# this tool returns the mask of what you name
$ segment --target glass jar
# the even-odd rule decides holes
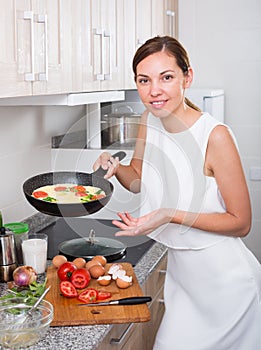
[[[4,226],[14,233],[14,238],[16,250],[17,263],[19,264],[23,264],[22,245],[22,241],[26,239],[28,239],[29,225],[26,223],[19,222],[15,223],[8,223],[4,225]]]

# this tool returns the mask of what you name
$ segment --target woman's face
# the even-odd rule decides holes
[[[161,51],[147,57],[137,65],[137,74],[136,83],[139,95],[142,101],[146,106],[148,110],[158,117],[162,118],[167,116],[171,113],[176,114],[184,109],[184,90],[189,87],[192,81],[192,71],[190,67],[187,75],[184,74],[177,64],[175,59],[176,58],[165,52]]]

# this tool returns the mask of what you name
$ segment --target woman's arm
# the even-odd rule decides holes
[[[223,126],[217,126],[212,132],[209,139],[205,163],[205,173],[209,176],[214,176],[226,207],[226,213],[200,214],[196,214],[177,211],[171,221],[172,222],[183,224],[207,231],[234,236],[246,236],[250,230],[251,224],[251,208],[249,195],[247,186],[238,151],[233,139],[227,127]]]

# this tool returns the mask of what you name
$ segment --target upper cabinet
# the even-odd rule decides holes
[[[43,0],[0,0],[0,36],[2,47],[0,54],[0,97],[10,97],[61,94],[97,91],[131,89],[135,87],[131,65],[135,50],[150,37],[157,35],[177,35],[177,0]]]
[[[125,20],[124,31],[124,60],[125,64],[124,75],[124,85],[126,89],[131,89],[135,88],[134,79],[132,69],[132,60],[136,50],[140,46],[148,39],[155,36],[169,35],[177,38],[178,32],[177,14],[178,8],[178,0],[129,0],[124,3],[124,16]]]
[[[68,17],[68,7],[71,0],[30,0],[0,0],[0,36],[3,49],[0,51],[0,69],[1,73],[0,94],[1,97],[23,96],[60,93],[67,92],[71,85],[71,77],[69,70],[69,60],[68,53],[70,49],[70,31],[66,23],[61,19]]]
[[[79,0],[76,2],[72,2],[72,17],[74,23],[72,27],[73,38],[72,43],[72,58],[73,62],[72,66],[73,88],[73,92],[100,91],[120,89],[124,89],[123,80],[123,20],[123,0]]]

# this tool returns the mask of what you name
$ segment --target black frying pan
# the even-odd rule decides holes
[[[101,168],[90,174],[81,172],[69,172],[65,171],[45,173],[37,175],[26,180],[23,185],[23,190],[26,198],[33,207],[42,213],[54,216],[69,217],[85,216],[96,212],[103,208],[109,201],[112,195],[114,188],[113,184],[104,178],[106,171]],[[64,183],[70,183],[78,185],[91,186],[100,187],[105,193],[107,197],[89,202],[83,203],[59,204],[45,201],[33,197],[32,195],[33,191],[42,186],[57,184],[61,184]],[[114,158],[118,157],[121,161],[127,154],[122,151],[113,155]]]

